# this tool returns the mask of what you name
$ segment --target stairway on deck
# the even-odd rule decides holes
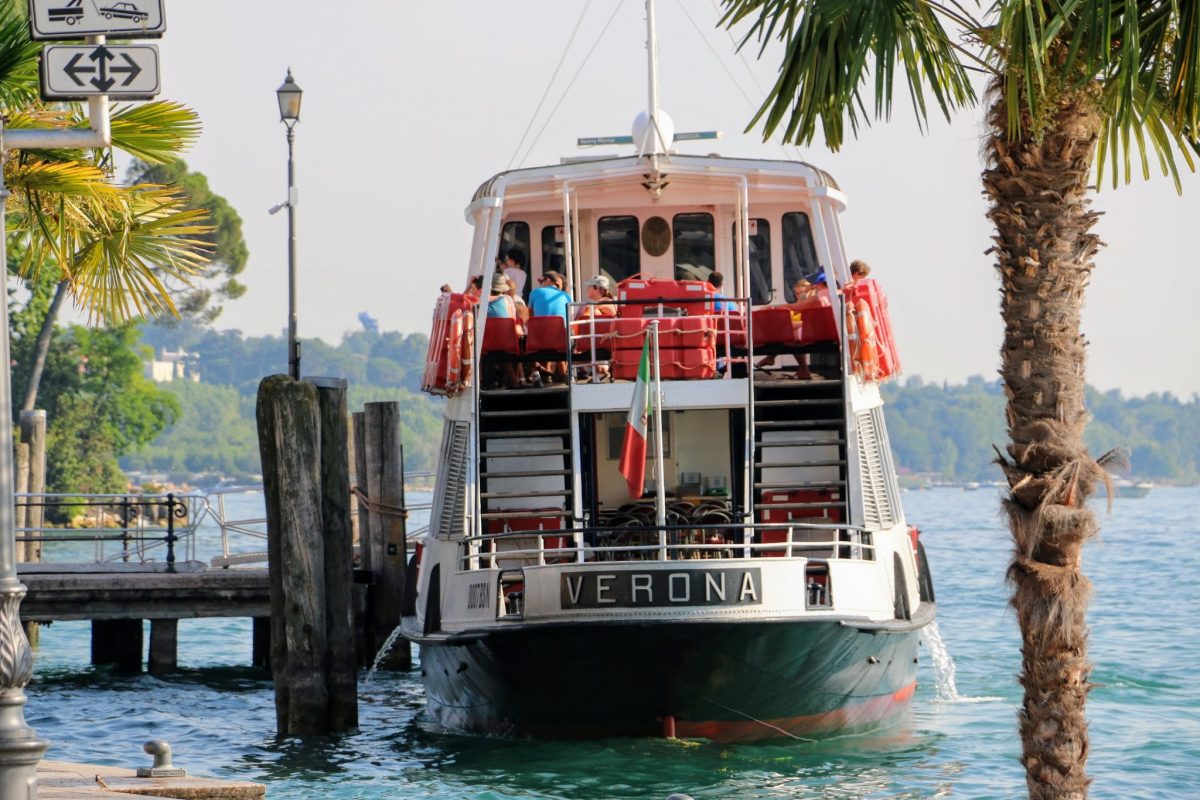
[[[843,382],[839,380],[756,381],[754,388],[755,406],[753,480],[753,507],[757,518],[772,522],[800,519],[812,522],[847,522],[847,446]]]
[[[565,387],[493,390],[481,392],[479,419],[481,514],[487,530],[510,525],[518,527],[514,520],[566,516],[571,508],[573,493],[569,390]],[[502,520],[498,523],[488,524],[488,520]]]

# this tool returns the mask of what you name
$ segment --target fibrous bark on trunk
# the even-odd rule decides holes
[[[1004,502],[1014,540],[1014,555],[1008,573],[1022,638],[1024,703],[1019,715],[1028,788],[1031,798],[1084,798],[1087,794],[1088,731],[1083,709],[1090,686],[1085,616],[1091,585],[1080,569],[1083,543],[1099,529],[1085,501],[1107,474],[1084,446],[1083,433],[1088,417],[1085,405],[1085,341],[1080,328],[1080,313],[1095,254],[1102,243],[1091,230],[1100,214],[1090,209],[1089,183],[1101,120],[1091,87],[1064,91],[1039,136],[1029,133],[1014,142],[1006,134],[1006,107],[999,97],[989,111],[988,167],[982,179],[989,199],[1005,326],[1001,372],[1007,399],[1008,453],[998,458],[1011,488]]]

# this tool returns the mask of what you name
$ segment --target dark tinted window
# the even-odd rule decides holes
[[[772,298],[773,284],[771,270],[770,235],[770,225],[766,219],[750,219],[749,244],[749,256],[751,300],[754,305],[770,304]],[[737,258],[736,223],[732,229],[734,264]],[[726,292],[727,296],[733,296],[737,292]]]
[[[543,274],[550,269],[564,274],[565,245],[566,227],[559,225],[550,225],[542,228],[541,235],[541,248],[542,258],[541,269]]]
[[[527,300],[533,282],[529,280],[530,270],[530,229],[528,223],[517,221],[513,221],[505,224],[502,230],[500,250],[498,254],[502,262],[509,251],[514,248],[520,250],[523,255],[522,261],[526,278],[523,294]]]
[[[633,216],[600,217],[597,227],[600,272],[616,283],[641,271],[640,258],[639,221]]]
[[[712,215],[707,213],[689,213],[676,215],[673,220],[674,270],[675,280],[707,280],[708,276],[715,268],[714,226]]]
[[[800,212],[784,213],[782,220],[783,273],[785,298],[787,302],[794,302],[795,298],[792,288],[796,281],[804,277],[814,282],[819,268],[817,262],[810,223],[807,214]]]

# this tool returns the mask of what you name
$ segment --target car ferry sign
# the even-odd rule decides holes
[[[163,0],[30,0],[30,19],[31,35],[34,40],[63,39],[79,39],[95,35],[113,35],[122,39],[141,38],[160,38],[165,32],[165,19],[163,11]]]

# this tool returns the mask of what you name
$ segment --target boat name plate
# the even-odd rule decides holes
[[[762,601],[761,573],[759,568],[695,569],[683,571],[654,570],[650,571],[617,571],[606,573],[591,571],[564,572],[560,576],[560,602],[562,610],[581,609],[695,606],[729,606],[760,605]]]

